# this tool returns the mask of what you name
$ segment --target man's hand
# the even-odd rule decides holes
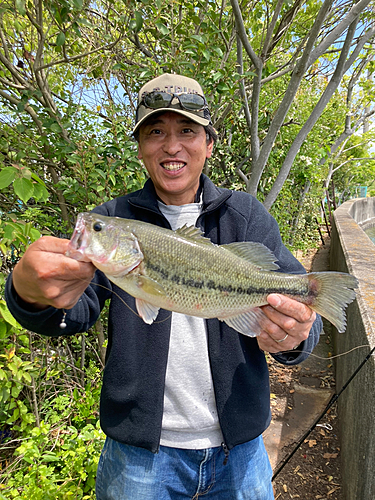
[[[90,262],[80,262],[65,256],[69,240],[46,236],[41,238],[29,246],[24,255],[14,268],[13,275],[13,285],[19,297],[33,308],[41,310],[51,306],[59,309],[63,308],[70,309],[75,305],[92,279],[96,269]]]
[[[268,305],[261,307],[264,314],[264,318],[261,322],[262,332],[257,338],[259,347],[261,350],[273,353],[290,350],[296,347],[303,341],[307,339],[311,328],[316,318],[316,314],[307,306],[295,300],[279,294],[272,294],[267,297]]]

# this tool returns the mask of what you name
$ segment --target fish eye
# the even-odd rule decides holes
[[[102,230],[103,226],[104,225],[100,222],[95,222],[93,225],[93,230],[96,232],[100,232]]]

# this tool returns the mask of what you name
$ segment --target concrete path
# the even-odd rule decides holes
[[[263,435],[266,448],[270,457],[271,464],[274,470],[287,455],[290,450],[290,446],[297,444],[304,434],[311,426],[325,408],[333,393],[333,389],[321,387],[322,376],[333,372],[332,360],[321,359],[311,356],[301,364],[298,376],[293,381],[292,403],[286,399],[278,401],[278,409],[282,408],[283,417],[273,418],[270,426]],[[329,246],[321,248],[314,258],[312,265],[312,271],[324,271],[329,270]],[[320,340],[313,353],[323,358],[327,358],[332,348],[327,340],[328,336],[323,329]],[[325,329],[329,331],[329,324],[324,323]],[[283,368],[288,371],[288,366]]]

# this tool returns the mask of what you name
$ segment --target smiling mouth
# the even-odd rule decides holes
[[[177,171],[183,168],[186,164],[181,162],[170,162],[168,163],[161,163],[161,165],[165,170],[170,171]]]

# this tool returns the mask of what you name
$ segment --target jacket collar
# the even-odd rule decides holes
[[[200,184],[203,189],[203,212],[210,212],[215,210],[223,204],[226,200],[232,196],[232,192],[229,190],[216,187],[212,181],[205,175],[201,173]],[[132,205],[143,209],[150,210],[161,215],[157,201],[157,195],[152,180],[148,178],[142,190],[138,191],[136,196],[132,197],[129,201]]]
[[[201,174],[201,179],[200,181],[203,188],[203,212],[210,212],[215,210],[221,206],[228,199],[232,196],[232,192],[227,189],[218,188],[205,174]]]

